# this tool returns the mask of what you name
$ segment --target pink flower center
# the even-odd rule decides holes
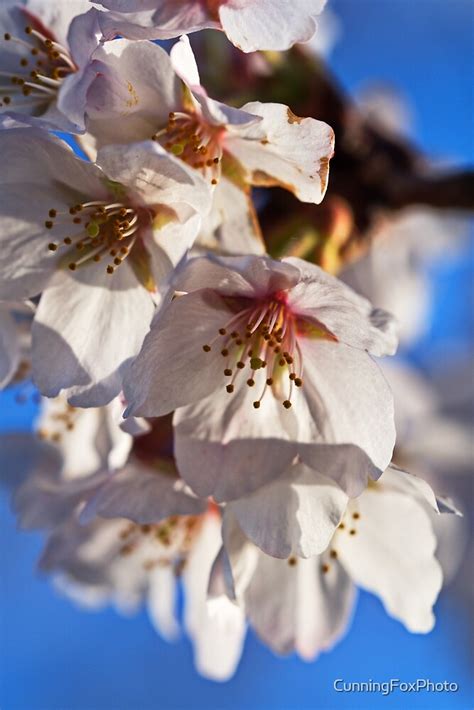
[[[18,62],[17,70],[4,71],[0,72],[0,108],[24,111],[26,108],[28,113],[42,113],[48,105],[56,99],[59,88],[66,77],[77,70],[68,50],[56,41],[53,36],[35,18],[24,11],[32,23],[24,28],[24,37],[17,37],[9,33],[4,33],[2,50],[12,49],[13,60]]]
[[[231,381],[226,387],[226,391],[233,394],[237,378],[245,376],[247,387],[254,387],[259,379],[262,390],[259,396],[252,404],[257,410],[269,388],[288,410],[292,404],[293,387],[301,387],[303,365],[301,352],[297,339],[296,319],[286,303],[285,294],[277,293],[242,310],[220,329],[215,339],[202,347],[205,352],[209,352],[217,346],[226,362],[223,372]]]
[[[170,152],[180,158],[190,166],[201,171],[205,178],[210,180],[212,185],[216,185],[220,176],[221,169],[220,165],[223,153],[222,146],[222,140],[225,130],[222,126],[216,126],[206,123],[196,111],[170,113],[167,126],[152,137]]]

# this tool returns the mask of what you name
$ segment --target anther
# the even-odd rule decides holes
[[[301,387],[302,385],[302,379],[300,378],[295,378],[294,382],[296,387]]]
[[[351,529],[349,532],[350,535],[354,535],[356,534],[356,530],[355,529]]]
[[[72,244],[72,239],[69,237],[65,237],[63,241],[64,241],[64,244],[68,245]]]
[[[49,217],[54,218],[57,216],[57,211],[54,209],[50,209],[48,215],[49,213]]]
[[[231,384],[230,384],[226,386],[226,389],[228,393],[233,393],[234,391],[234,386]]]
[[[266,384],[270,386],[273,385],[273,378],[269,378],[266,380]]]
[[[360,514],[358,512],[354,512],[352,517],[354,518],[352,519],[358,519],[360,518]]]
[[[330,556],[332,559],[336,559],[338,555],[336,549],[335,551],[334,549],[330,551]]]
[[[229,352],[227,348],[225,348],[221,350],[221,355],[225,357],[228,356]]]
[[[77,267],[75,263],[73,262],[69,264],[68,267],[71,271],[75,271]]]
[[[52,229],[54,225],[54,223],[52,221],[48,220],[47,222],[46,220],[44,224],[47,229]]]
[[[220,335],[226,335],[226,329],[224,328],[220,328],[219,331],[218,331]]]
[[[114,272],[114,267],[109,265],[106,270],[108,274],[113,274]]]
[[[5,33],[4,36],[4,40],[8,41],[11,40],[11,34],[9,33]]]
[[[321,567],[321,569],[324,574],[328,573],[330,568],[328,564],[323,564]]]
[[[244,369],[245,365],[245,363],[241,361],[238,361],[236,365],[238,369]]]
[[[208,345],[204,345],[202,346],[204,351],[205,352],[209,352],[211,351],[211,347]]]
[[[228,368],[227,367],[224,371],[224,375],[228,377],[232,376],[232,370]]]
[[[251,378],[247,380],[247,384],[249,387],[253,387],[255,385],[255,381]]]
[[[264,367],[263,361],[260,358],[256,357],[252,357],[250,361],[250,366],[252,370],[257,370],[263,367]]]
[[[291,408],[292,405],[290,401],[289,400],[285,400],[283,403],[283,406],[287,409]]]
[[[258,400],[253,402],[253,407],[256,409],[260,408],[260,400],[259,402]]]
[[[52,243],[48,244],[48,249],[51,251],[56,251],[58,247],[57,246],[55,243]]]

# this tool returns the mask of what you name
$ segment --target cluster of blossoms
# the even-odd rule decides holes
[[[307,204],[319,204],[325,195],[334,143],[333,131],[325,122],[296,116],[286,104],[251,101],[236,109],[210,97],[203,86],[187,34],[204,29],[221,30],[240,51],[283,50],[313,37],[322,0],[141,0],[67,1],[27,0],[2,6],[0,66],[0,148],[5,168],[0,178],[0,381],[3,386],[29,375],[44,398],[31,470],[16,487],[14,504],[22,526],[48,531],[41,563],[64,592],[87,605],[113,604],[129,611],[146,601],[154,625],[165,638],[174,638],[181,627],[175,611],[175,588],[181,579],[185,596],[183,625],[193,642],[198,671],[217,680],[231,676],[238,662],[248,624],[278,654],[295,651],[308,660],[334,645],[348,626],[357,586],[379,595],[389,613],[414,632],[429,632],[434,622],[432,608],[442,585],[442,569],[435,557],[434,515],[456,511],[446,499],[437,499],[427,482],[403,470],[404,457],[394,458],[395,434],[393,395],[376,358],[394,354],[397,344],[396,319],[319,266],[292,255],[277,260],[267,254],[251,189],[279,186]],[[55,132],[67,132],[88,158],[80,158]],[[169,53],[151,40],[177,39]]]

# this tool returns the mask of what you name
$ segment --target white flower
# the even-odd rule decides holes
[[[194,258],[178,273],[173,284],[177,291],[188,292],[165,306],[157,316],[140,353],[124,379],[124,395],[129,404],[128,413],[155,417],[183,406],[175,415],[176,452],[180,473],[200,496],[212,495],[219,501],[240,497],[282,473],[298,453],[305,464],[337,479],[351,495],[358,495],[366,483],[368,475],[378,477],[390,461],[395,437],[391,393],[382,375],[369,354],[393,353],[396,343],[391,318],[323,271],[296,258],[278,262],[265,257]]]
[[[180,632],[175,610],[177,577],[182,576],[185,595],[184,626],[194,645],[195,660],[199,673],[217,680],[225,680],[233,673],[240,657],[245,633],[244,615],[229,600],[221,601],[218,610],[207,606],[207,588],[210,569],[221,544],[220,517],[217,510],[206,511],[207,503],[190,495],[179,480],[171,462],[162,460],[150,465],[133,459],[116,473],[99,472],[66,480],[58,467],[37,468],[15,494],[15,505],[21,525],[28,528],[45,528],[51,531],[40,564],[42,570],[55,574],[58,587],[77,602],[89,607],[101,606],[111,601],[121,611],[130,614],[146,601],[151,619],[158,632],[171,641]]]
[[[302,201],[320,203],[327,187],[329,161],[333,153],[334,137],[332,129],[326,124],[311,118],[298,118],[283,104],[252,102],[237,110],[209,98],[201,86],[197,66],[188,40],[185,36],[173,48],[170,57],[159,47],[147,41],[137,42],[118,40],[101,47],[94,56],[101,66],[101,71],[88,93],[88,130],[99,147],[112,143],[124,143],[152,138],[191,167],[200,171],[215,188],[213,209],[207,229],[211,232],[220,231],[219,240],[225,250],[236,252],[262,252],[262,241],[250,195],[250,185],[279,185],[293,192]]]
[[[412,632],[426,633],[431,630],[434,620],[432,608],[441,587],[442,573],[434,554],[436,543],[426,505],[437,506],[434,495],[426,483],[401,471],[389,468],[377,483],[372,483],[356,500],[351,500],[327,550],[321,555],[307,559],[292,556],[284,560],[271,557],[263,553],[246,538],[232,510],[226,508],[223,532],[224,546],[214,566],[214,573],[225,576],[228,594],[245,612],[251,625],[267,645],[279,653],[297,652],[306,659],[313,659],[323,650],[329,649],[342,636],[349,622],[354,601],[355,586],[371,591],[380,597],[388,614],[399,620]],[[211,579],[211,594],[216,585]]]
[[[153,315],[158,287],[196,237],[202,214],[209,208],[210,194],[208,187],[197,173],[150,141],[128,146],[108,146],[99,153],[97,165],[78,159],[64,143],[39,129],[11,129],[0,132],[0,149],[7,168],[1,175],[0,211],[1,241],[0,270],[0,298],[27,298],[43,292],[33,327],[33,374],[40,391],[47,396],[56,396],[62,388],[67,390],[73,404],[91,406],[109,402],[121,389],[121,372],[129,358],[137,353]]]
[[[240,0],[182,0],[178,2],[174,0],[100,0],[100,5],[114,12],[101,15],[101,25],[107,40],[119,35],[133,39],[166,39],[208,28],[222,29],[232,43],[245,52],[260,50],[286,50],[295,43],[309,40],[316,31],[316,16],[320,14],[325,4],[325,0]]]
[[[59,3],[51,3],[44,0],[30,0],[25,5],[8,3],[0,12],[0,111],[17,120],[59,130],[74,132],[84,131],[84,114],[87,91],[96,74],[96,66],[89,60],[99,43],[100,34],[97,9],[90,9],[90,4],[84,0],[71,0]]]

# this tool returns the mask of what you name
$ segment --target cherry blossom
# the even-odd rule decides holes
[[[90,57],[99,45],[100,35],[97,10],[84,0],[70,0],[64,3],[50,3],[43,0],[30,0],[25,4],[8,3],[0,12],[0,112],[20,121],[58,130],[73,132],[84,132],[84,115],[87,91],[96,74],[96,68]]]
[[[213,495],[219,501],[240,497],[282,473],[298,453],[305,464],[336,479],[352,495],[359,495],[369,476],[377,478],[390,462],[395,437],[391,393],[383,376],[370,355],[393,353],[397,343],[391,317],[315,266],[291,257],[278,262],[265,257],[205,257],[193,259],[176,273],[172,288],[184,293],[162,308],[124,380],[124,395],[129,404],[127,413],[155,417],[179,408],[175,416],[177,461],[181,474],[199,496]]]
[[[12,129],[0,132],[1,151],[8,168],[1,176],[2,188],[0,200],[2,253],[0,259],[1,286],[0,297],[29,298],[43,291],[33,326],[33,374],[40,391],[47,396],[55,396],[63,389],[67,390],[73,404],[95,405],[109,402],[121,389],[120,369],[137,353],[153,315],[159,287],[177,261],[192,243],[199,229],[201,214],[209,208],[210,191],[200,176],[151,141],[127,146],[109,146],[100,151],[97,165],[78,159],[64,143],[36,129]]]
[[[147,41],[136,42],[118,40],[101,47],[93,56],[102,68],[88,93],[87,128],[97,147],[113,143],[123,143],[151,138],[203,175],[215,188],[213,209],[206,227],[213,233],[219,230],[221,248],[234,253],[262,252],[262,243],[255,211],[250,195],[251,185],[271,186],[278,185],[293,192],[302,201],[320,203],[325,193],[328,179],[329,161],[333,153],[334,137],[332,129],[326,124],[311,118],[298,118],[285,104],[250,102],[238,110],[209,98],[200,83],[197,67],[187,36],[174,45],[170,57],[159,47]]]
[[[442,577],[441,569],[434,555],[436,544],[427,506],[437,506],[434,494],[426,483],[402,471],[389,468],[377,483],[371,483],[358,499],[350,500],[328,547],[322,554],[305,559],[292,555],[285,559],[270,557],[253,545],[245,535],[233,510],[226,508],[223,532],[224,546],[214,566],[218,581],[211,580],[211,594],[222,593],[222,574],[226,581],[227,594],[237,602],[262,640],[278,653],[289,653],[295,651],[308,660],[331,648],[343,635],[350,621],[355,598],[355,586],[380,596],[388,614],[399,620],[412,632],[427,633],[433,628],[434,618],[432,608],[441,587]]]
[[[316,31],[316,18],[324,8],[325,0],[295,0],[289,3],[284,0],[193,0],[183,0],[178,3],[174,0],[136,0],[131,2],[122,0],[100,0],[100,4],[111,11],[101,16],[101,25],[107,40],[119,35],[133,39],[167,39],[209,28],[223,30],[231,42],[244,52],[259,50],[286,50],[296,42],[309,41]]]
[[[146,601],[152,622],[159,633],[168,640],[176,639],[180,629],[175,608],[177,578],[181,576],[185,592],[184,627],[193,642],[197,669],[202,675],[224,681],[232,674],[239,659],[245,633],[244,615],[228,600],[221,600],[217,608],[207,606],[207,587],[210,569],[221,544],[219,511],[188,492],[177,476],[172,460],[162,457],[151,462],[133,456],[116,471],[104,469],[89,473],[67,466],[67,459],[62,463],[44,465],[44,452],[40,454],[27,479],[16,491],[14,503],[22,528],[48,530],[48,538],[40,563],[41,570],[54,574],[58,589],[86,607],[97,608],[111,602],[122,612],[131,613]],[[63,452],[77,446],[77,436],[71,439],[69,426],[72,414],[69,409],[63,423],[65,441],[50,436],[50,447]],[[80,416],[93,412],[95,426],[88,421],[89,428],[100,435],[107,412],[102,408]],[[109,454],[117,460],[118,446],[109,444]],[[96,438],[96,452],[103,453],[103,443]],[[86,451],[94,449],[93,443],[85,440]],[[57,425],[57,421],[47,412],[48,417]]]

